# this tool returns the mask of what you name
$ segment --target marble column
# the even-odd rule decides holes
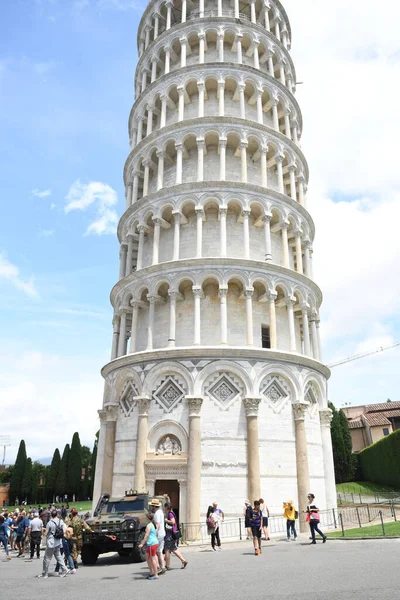
[[[244,292],[246,304],[246,346],[254,346],[253,325],[253,304],[252,300],[254,288],[247,288]]]
[[[158,191],[163,188],[164,168],[164,162],[166,155],[163,151],[157,151],[156,154],[158,158],[157,179],[157,191]]]
[[[118,411],[118,407],[107,403],[102,410],[98,411],[101,423],[100,427],[99,444],[99,449],[102,448],[103,452],[98,454],[98,461],[102,461],[101,484],[100,494],[107,493],[112,495],[113,473],[114,462],[115,442],[116,423]]]
[[[278,294],[274,291],[270,291],[268,294],[269,313],[270,329],[270,339],[271,349],[277,349],[277,336],[276,315],[276,311],[275,302]]]
[[[152,296],[146,296],[149,302],[148,321],[148,335],[147,346],[146,350],[153,350],[153,341],[154,343],[153,336],[154,326],[155,308],[155,304],[158,297]]]
[[[196,216],[196,258],[201,258],[202,256],[202,232],[203,212],[203,208],[198,206],[195,208]]]
[[[220,207],[219,211],[220,227],[220,257],[226,257],[227,253],[227,248],[226,227],[227,207]]]
[[[118,355],[119,330],[120,324],[120,317],[117,315],[115,315],[112,322],[113,326],[113,336],[112,343],[111,360],[114,360]]]
[[[176,143],[175,145],[177,154],[176,157],[176,183],[177,185],[182,183],[182,171],[183,167],[182,163],[183,159],[183,147],[181,143]]]
[[[265,262],[272,262],[272,251],[271,232],[271,228],[270,226],[271,222],[272,214],[268,214],[263,217],[264,226],[265,246]]]
[[[170,299],[170,315],[169,330],[168,347],[175,347],[176,341],[176,306],[177,296],[180,294],[176,291],[173,290],[168,292]]]
[[[129,352],[132,353],[136,352],[137,325],[138,323],[138,314],[140,303],[132,299],[130,303],[132,307],[132,319],[131,332],[130,347]]]
[[[200,417],[203,398],[198,397],[186,396],[189,408],[189,441],[187,471],[187,510],[186,519],[187,523],[191,525],[200,524],[200,520],[201,508],[200,504],[201,500],[201,421]],[[197,537],[191,532],[191,537]]]
[[[296,302],[296,297],[292,296],[286,299],[286,304],[287,308],[288,324],[289,333],[290,351],[295,352],[297,351],[296,346],[295,326],[294,313],[294,306]]]
[[[126,259],[125,272],[125,276],[127,276],[131,274],[132,270],[132,265],[133,245],[134,239],[132,235],[128,235],[127,238],[128,242]]]
[[[302,246],[302,236],[303,232],[301,230],[297,230],[295,233],[295,237],[296,259],[296,269],[298,273],[303,274],[303,267]]]
[[[248,142],[246,141],[241,141],[240,143],[241,155],[241,179],[242,183],[247,183],[247,150]]]
[[[331,509],[337,507],[337,501],[334,466],[332,446],[331,433],[332,411],[328,409],[319,410],[321,432],[323,459],[325,480],[326,502],[326,508]]]
[[[220,163],[220,180],[224,182],[226,175],[226,156],[227,138],[220,138],[219,141]]]
[[[120,330],[119,334],[118,353],[118,357],[123,356],[126,354],[127,335],[126,330],[127,313],[127,309],[122,308],[120,312]]]
[[[227,300],[228,286],[223,286],[219,285],[220,309],[220,321],[221,333],[220,331],[221,339],[221,345],[227,345],[227,336],[228,332],[227,319]]]
[[[198,92],[198,117],[200,118],[204,117],[205,87],[204,81],[199,81],[197,82]]]
[[[204,178],[204,154],[205,142],[203,138],[197,138],[196,140],[197,144],[198,156],[197,180],[198,182],[202,182]]]
[[[302,316],[303,333],[304,343],[304,354],[307,356],[311,356],[310,339],[309,325],[308,316],[308,305],[303,305],[301,306]]]
[[[182,214],[178,211],[173,211],[172,213],[174,220],[174,233],[173,256],[173,261],[179,260],[180,252],[180,227]]]
[[[312,314],[310,320],[311,337],[312,343],[312,355],[314,359],[319,360],[320,360],[319,353],[319,347],[317,331],[316,322],[316,314]]]
[[[297,480],[300,527],[300,532],[303,533],[307,532],[309,528],[306,522],[304,513],[307,506],[307,496],[310,491],[310,485],[307,444],[305,424],[305,419],[308,403],[293,403],[292,406],[294,416],[295,430],[296,463],[297,471]]]
[[[219,108],[219,112],[218,116],[224,116],[224,109],[225,111],[224,102],[225,91],[224,93],[225,87],[225,81],[221,78],[218,82],[218,94]]]
[[[127,251],[127,245],[125,244],[121,244],[120,253],[120,262],[119,279],[121,279],[125,277],[126,271]]]
[[[284,221],[281,225],[282,246],[283,258],[283,266],[290,269],[289,256],[288,232],[288,230],[289,223]]]
[[[201,345],[201,309],[202,287],[200,286],[192,286],[192,289],[194,297],[194,345]]]
[[[137,271],[143,268],[143,260],[144,242],[144,238],[147,227],[143,225],[139,225],[138,227],[139,235],[138,251],[137,262]]]
[[[244,398],[244,406],[246,414],[247,428],[247,452],[248,474],[248,495],[251,502],[261,497],[260,468],[259,443],[259,437],[258,416],[259,406],[261,402],[261,398]]]
[[[139,493],[146,492],[146,485],[145,462],[147,454],[148,426],[148,413],[150,398],[145,396],[135,398],[138,408],[137,435],[135,465],[135,472],[134,487]]]
[[[243,210],[242,212],[243,224],[243,231],[244,253],[244,258],[249,260],[250,256],[250,246],[249,223],[249,219],[251,212],[250,210]]]
[[[161,219],[159,218],[153,218],[154,230],[153,242],[152,265],[158,264],[159,260],[160,237],[161,223]]]
[[[268,181],[267,160],[267,155],[268,147],[262,146],[264,147],[261,147],[260,157],[261,169],[261,186],[267,188],[268,186]]]

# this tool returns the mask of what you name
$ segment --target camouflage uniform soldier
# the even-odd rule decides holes
[[[66,520],[66,524],[73,529],[73,534],[72,538],[73,548],[71,554],[75,567],[78,568],[77,561],[78,557],[81,552],[83,544],[83,530],[91,531],[90,527],[88,526],[86,522],[79,517],[78,512],[75,508],[71,510],[71,518]]]

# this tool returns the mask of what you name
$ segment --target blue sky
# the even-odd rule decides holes
[[[122,169],[129,150],[127,123],[133,100],[133,79],[136,60],[136,30],[144,4],[123,0],[0,0],[0,167],[2,216],[0,223],[0,317],[1,345],[0,402],[8,411],[23,407],[16,429],[11,426],[11,460],[23,435],[33,457],[48,456],[56,445],[63,447],[77,429],[85,443],[91,443],[98,424],[96,411],[102,400],[102,380],[98,372],[109,357],[112,331],[109,293],[118,273],[118,244],[113,231],[116,219],[124,209]],[[377,83],[395,96],[400,78],[396,19],[377,29],[375,4],[356,0],[350,8],[344,0],[316,6],[312,0],[285,2],[294,33],[293,52],[299,80],[306,82],[297,90],[305,121],[303,147],[312,169],[308,201],[319,232],[315,245],[315,277],[325,293],[323,316],[325,356],[327,362],[400,339],[398,256],[400,247],[395,216],[399,216],[397,150],[393,142],[400,137],[396,101],[383,104]],[[397,400],[399,350],[336,370],[330,384],[331,399],[337,404]],[[65,210],[75,200],[86,209]],[[54,427],[54,416],[62,422],[62,428]],[[350,16],[347,20],[338,19],[343,10]],[[359,31],[350,24],[361,18]],[[38,423],[32,427],[32,415],[38,416]],[[387,2],[395,13],[400,9]]]

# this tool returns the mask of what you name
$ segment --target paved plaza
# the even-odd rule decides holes
[[[0,562],[1,598],[17,598],[21,600],[42,600],[46,597],[77,598],[88,600],[119,600],[123,598],[139,598],[148,599],[161,596],[175,600],[198,600],[209,599],[235,600],[260,599],[282,600],[288,598],[299,600],[392,600],[399,597],[398,586],[398,567],[400,547],[400,540],[352,541],[329,541],[324,545],[308,546],[308,538],[298,542],[274,541],[263,546],[263,554],[259,557],[254,556],[250,543],[246,542],[225,545],[222,552],[213,552],[208,548],[183,548],[183,552],[189,563],[185,570],[180,570],[180,562],[173,556],[172,569],[157,581],[147,581],[146,577],[148,573],[146,564],[128,564],[114,555],[102,556],[94,567],[80,567],[77,575],[64,578],[34,579],[41,570],[42,561],[27,562],[15,558],[7,564],[4,560],[4,553]]]

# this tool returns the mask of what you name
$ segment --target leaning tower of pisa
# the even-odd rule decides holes
[[[114,311],[111,361],[101,371],[105,379],[94,500],[104,491],[120,497],[128,489],[169,494],[182,522],[199,523],[211,501],[218,501],[227,516],[241,514],[244,499],[263,496],[272,512],[281,512],[282,501],[291,497],[303,507],[308,491],[313,491],[322,509],[336,505],[327,390],[328,369],[320,362],[319,309],[323,297],[312,273],[313,220],[307,209],[308,166],[300,144],[303,126],[300,108],[296,100],[296,71],[290,54],[291,30],[287,15],[279,0],[150,0],[138,27],[139,58],[134,81],[135,98],[129,118],[130,153],[123,168],[127,207],[119,222],[120,262],[119,279],[110,293]]]

